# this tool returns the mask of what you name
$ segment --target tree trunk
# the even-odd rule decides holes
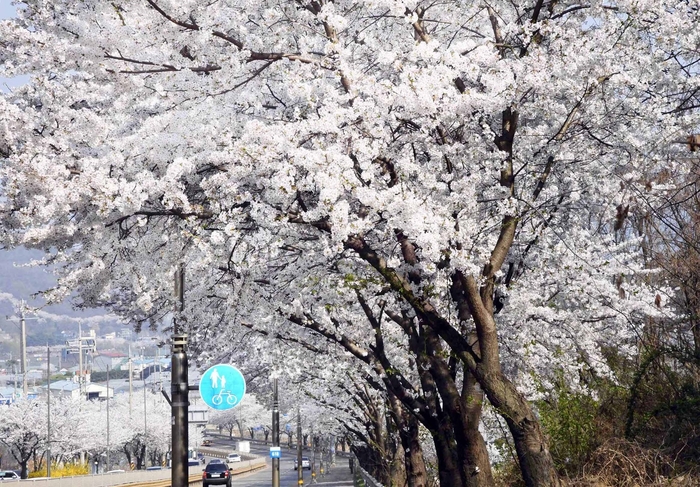
[[[442,421],[436,431],[431,431],[438,461],[438,471],[440,483],[440,487],[462,487],[461,473],[455,462],[455,456],[456,444],[453,437],[451,425],[449,421]]]
[[[479,430],[479,425],[481,418],[484,395],[474,377],[467,367],[464,367],[464,373],[462,399],[461,404],[467,430],[466,431],[467,451],[471,453],[472,457],[467,459],[474,468],[471,476],[480,477],[479,482],[483,485],[494,485],[494,481],[488,452],[485,441]]]
[[[506,421],[512,434],[520,465],[521,473],[527,487],[558,487],[562,485],[558,475],[539,421],[525,397],[503,373],[501,367],[498,337],[493,305],[494,269],[500,268],[516,225],[509,217],[505,217],[501,234],[489,264],[484,272],[485,281],[481,288],[473,276],[458,276],[460,287],[459,292],[463,292],[475,325],[478,342],[479,361],[463,354],[465,362],[491,403]]]
[[[426,487],[427,483],[427,473],[421,445],[419,439],[419,423],[415,416],[409,413],[399,400],[390,392],[390,404],[396,423],[403,450],[405,467],[406,481],[405,485],[408,487]]]
[[[145,443],[138,446],[135,453],[136,455],[136,469],[139,470],[145,468],[146,460],[146,447]]]
[[[466,366],[465,373],[463,391],[461,395],[458,390],[449,368],[443,357],[443,348],[435,331],[428,327],[424,327],[424,334],[429,360],[431,365],[430,369],[442,401],[443,410],[447,413],[453,425],[455,440],[457,444],[456,455],[462,478],[462,486],[467,487],[492,487],[494,483],[488,453],[485,442],[478,428],[481,415],[481,407],[482,395],[476,388],[476,382]]]
[[[385,457],[387,460],[387,475],[389,482],[383,485],[405,485],[407,473],[402,448],[400,448],[400,439],[402,424],[399,418],[393,413],[392,394],[389,394],[384,403],[386,410],[384,414],[386,432],[384,436],[384,445]],[[398,436],[399,442],[395,441]]]
[[[416,354],[416,367],[419,372],[422,388],[431,412],[430,416],[425,419],[423,424],[430,431],[435,447],[438,464],[438,473],[441,487],[462,486],[461,472],[456,463],[456,451],[457,447],[454,436],[454,430],[450,417],[445,415],[438,398],[438,392],[433,375],[430,372],[430,362],[424,350],[425,344],[422,336],[426,336],[424,329],[422,335],[415,334],[411,336],[409,343]]]
[[[490,401],[506,421],[513,438],[523,478],[527,487],[558,487],[563,485],[557,473],[548,447],[548,443],[541,427],[539,420],[535,415],[530,405],[512,383],[500,372],[482,376],[481,382]]]

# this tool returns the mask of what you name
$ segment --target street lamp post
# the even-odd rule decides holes
[[[302,432],[300,410],[298,407],[297,412],[297,461],[298,483],[299,486],[303,486],[304,483],[303,478],[303,473],[302,450]]]
[[[279,409],[278,386],[278,380],[275,376],[273,380],[273,397],[272,420],[272,437],[273,447],[279,448],[280,445],[279,440],[280,436],[279,427]],[[272,487],[280,487],[280,458],[272,458]]]
[[[188,399],[190,387],[188,381],[188,360],[186,351],[187,341],[187,335],[180,332],[177,321],[184,308],[184,270],[182,266],[175,273],[175,315],[173,321],[173,328],[171,358],[171,422],[172,426],[171,435],[172,446],[171,477],[171,487],[186,487],[188,483]]]

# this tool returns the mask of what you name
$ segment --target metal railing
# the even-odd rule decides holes
[[[350,469],[353,474],[353,482],[355,487],[384,487],[365,470],[361,467],[357,458],[356,458],[354,454],[350,456]]]
[[[2,485],[18,483],[39,487],[109,487],[127,484],[131,487],[169,487],[171,483],[171,471],[167,469],[149,471],[141,470],[118,473],[55,478],[30,479],[11,481],[4,481]],[[249,459],[232,466],[232,475],[237,475],[260,469],[266,466],[265,456]],[[200,483],[202,479],[202,466],[194,466],[189,468],[188,481],[190,485]],[[214,452],[214,456],[222,455],[225,459],[226,454],[222,452]]]

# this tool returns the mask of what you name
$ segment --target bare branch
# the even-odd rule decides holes
[[[158,6],[154,0],[147,0],[147,3],[151,6],[164,17],[171,22],[175,24],[190,30],[201,30],[194,22],[190,23],[183,21],[178,20],[168,14],[162,9]]]
[[[236,46],[239,50],[243,50],[244,44],[239,40],[222,32],[218,31],[214,31],[211,33],[215,36],[227,41],[232,44]]]

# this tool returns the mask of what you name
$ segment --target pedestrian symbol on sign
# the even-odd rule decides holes
[[[218,381],[220,376],[217,369],[215,367],[212,372],[210,377],[211,379],[212,388],[218,388]]]
[[[208,369],[202,376],[200,380],[199,390],[202,398],[207,405],[214,409],[223,410],[231,408],[237,405],[242,399],[246,390],[245,380],[240,372],[234,366],[223,364],[219,364]]]

